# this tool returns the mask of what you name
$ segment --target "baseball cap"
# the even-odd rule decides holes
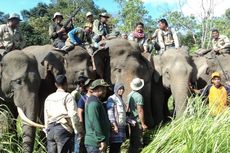
[[[220,79],[220,73],[218,72],[213,72],[211,78],[212,76],[212,80],[214,77],[219,77]]]
[[[90,87],[90,89],[94,89],[99,86],[107,87],[110,85],[103,80],[105,79],[98,79],[94,81],[93,81]]]

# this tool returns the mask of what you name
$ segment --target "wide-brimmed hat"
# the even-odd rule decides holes
[[[213,80],[214,77],[219,77],[220,79],[220,73],[218,72],[213,72],[211,76]]]
[[[134,78],[130,84],[131,89],[135,91],[137,91],[143,88],[144,84],[144,80],[139,78]]]
[[[87,12],[86,15],[86,17],[91,16],[93,16],[92,12]]]
[[[15,13],[14,13],[10,15],[8,19],[8,20],[15,19],[19,19],[17,20],[21,21],[20,16],[19,14]]]
[[[53,17],[52,19],[54,22],[54,20],[57,16],[61,16],[63,20],[63,16],[60,12],[56,12]]]
[[[105,12],[104,12],[100,14],[99,17],[103,17],[110,18],[108,14]]]
[[[90,87],[90,89],[95,89],[95,88],[100,86],[107,87],[110,85],[103,80],[105,79],[96,79],[98,80],[93,81]]]

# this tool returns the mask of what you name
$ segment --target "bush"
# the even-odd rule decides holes
[[[152,142],[148,146],[144,148],[142,152],[147,153],[170,153],[168,152],[175,153],[197,153],[204,152],[202,153],[219,152],[230,152],[230,131],[229,133],[230,125],[230,111],[228,110],[222,114],[218,116],[214,117],[210,115],[210,111],[207,108],[203,101],[198,97],[189,100],[188,106],[186,111],[182,117],[178,119],[174,119],[169,123],[163,127],[159,129],[156,133],[152,135]]]

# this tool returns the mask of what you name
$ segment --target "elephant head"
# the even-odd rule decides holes
[[[107,62],[108,63],[103,65],[104,74],[109,76],[105,77],[110,80],[107,82],[111,82],[111,84],[115,84],[116,82],[120,82],[124,83],[125,88],[124,99],[126,102],[128,94],[131,92],[130,82],[137,77],[143,79],[144,79],[145,84],[141,91],[140,91],[144,98],[144,109],[145,121],[148,126],[151,127],[153,126],[153,121],[151,107],[151,82],[152,72],[153,70],[150,62],[145,59],[141,54],[141,52],[139,49],[138,45],[133,45],[133,42],[127,40],[121,39],[113,39],[106,42],[106,46],[108,46],[108,50],[101,51],[100,55],[104,52]],[[99,64],[97,68],[101,68]]]
[[[166,51],[161,55],[153,56],[153,57],[151,61],[153,63],[154,69],[154,82],[158,82],[162,80],[163,86],[171,92],[175,102],[175,107],[176,115],[177,117],[181,116],[184,111],[185,110],[187,97],[188,97],[190,92],[189,89],[189,85],[188,87],[191,78],[192,72],[192,68],[190,59],[186,48],[182,48],[178,49],[170,49]],[[168,100],[168,97],[167,96],[165,102],[169,101]]]
[[[27,152],[33,152],[33,147],[35,135],[35,128],[31,126],[41,127],[45,126],[35,123],[37,117],[38,95],[39,86],[41,79],[38,72],[36,59],[32,56],[27,55],[21,51],[12,51],[3,57],[1,64],[1,88],[6,97],[13,97],[13,100],[17,108],[19,116],[21,117],[24,122],[23,127],[23,149]]]

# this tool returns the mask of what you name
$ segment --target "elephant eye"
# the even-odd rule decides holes
[[[14,82],[17,82],[15,83],[21,85],[22,83],[23,82],[19,79],[18,79]]]

